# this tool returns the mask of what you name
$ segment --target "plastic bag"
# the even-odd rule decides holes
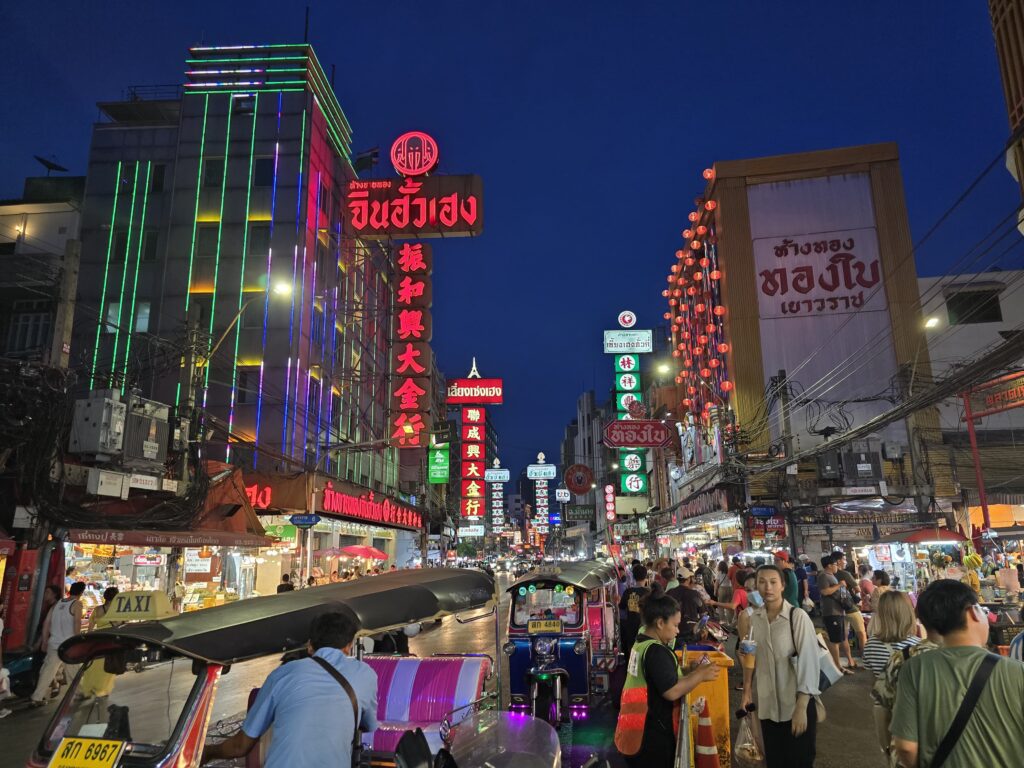
[[[809,597],[805,597],[802,602],[803,609],[809,613],[814,610],[816,606],[813,600],[812,601]]]
[[[755,738],[751,724],[752,716],[747,716],[740,719],[733,748],[732,757],[733,768],[766,768],[766,763],[762,751]]]

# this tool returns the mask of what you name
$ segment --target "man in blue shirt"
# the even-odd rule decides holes
[[[262,735],[273,725],[273,735],[264,768],[317,768],[326,764],[350,766],[355,723],[351,701],[345,690],[333,676],[312,658],[304,658],[283,665],[271,673],[260,690],[239,732],[219,744],[205,746],[202,762],[243,757],[255,746]],[[347,679],[355,693],[359,707],[359,724],[362,731],[373,731],[377,726],[377,677],[371,666],[348,656],[359,625],[342,612],[320,614],[311,625],[308,649],[311,655],[325,660]]]

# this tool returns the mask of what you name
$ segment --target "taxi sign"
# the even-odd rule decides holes
[[[527,627],[529,634],[544,633],[562,633],[562,623],[560,619],[546,619],[544,620],[529,620]]]
[[[113,768],[118,762],[126,747],[126,742],[105,739],[91,738],[66,737],[61,740],[48,764],[48,768]]]
[[[104,621],[115,623],[134,621],[159,620],[178,615],[172,607],[168,597],[163,591],[129,591],[121,592],[114,597],[104,616]]]

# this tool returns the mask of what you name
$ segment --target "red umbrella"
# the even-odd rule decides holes
[[[356,545],[352,545],[342,548],[342,552],[352,557],[358,557],[366,559],[384,560],[388,560],[388,555],[380,550],[370,546]]]
[[[908,531],[898,532],[882,538],[882,542],[895,542],[915,544],[924,543],[959,543],[967,541],[966,537],[955,531],[946,528],[931,527]]]

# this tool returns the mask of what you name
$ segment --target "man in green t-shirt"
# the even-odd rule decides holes
[[[792,606],[797,608],[801,607],[800,602],[798,579],[794,570],[794,565],[788,552],[781,550],[774,553],[774,560],[776,567],[780,568],[784,577],[783,599]]]
[[[891,728],[900,764],[909,768],[931,768],[935,754],[951,725],[975,673],[988,653],[986,648],[989,632],[988,618],[971,587],[957,581],[945,579],[930,583],[917,601],[917,614],[924,625],[942,638],[941,648],[912,657],[903,663],[897,686]],[[1024,758],[1024,664],[1004,657],[998,661],[963,731],[942,768],[971,768],[1022,765]]]

